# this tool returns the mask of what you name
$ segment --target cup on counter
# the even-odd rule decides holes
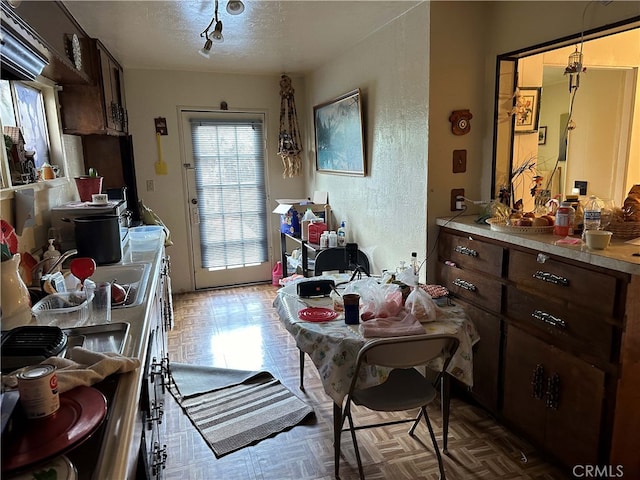
[[[603,250],[608,247],[612,236],[612,232],[603,230],[587,230],[585,234],[587,246],[591,249]]]
[[[344,304],[345,319],[345,323],[351,325],[355,325],[359,324],[359,306],[360,296],[357,294],[344,294],[342,297]]]
[[[89,324],[94,325],[105,324],[111,322],[111,282],[86,282],[85,285],[86,293],[90,301],[89,320]]]

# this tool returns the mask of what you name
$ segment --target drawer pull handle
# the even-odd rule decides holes
[[[562,319],[554,316],[546,312],[539,310],[535,310],[531,314],[532,317],[536,319],[544,322],[553,326],[564,330],[567,326],[566,322]]]
[[[454,285],[466,290],[471,291],[476,291],[477,287],[473,284],[464,280],[458,278],[453,281]]]
[[[469,256],[473,257],[477,257],[478,256],[478,252],[474,250],[464,246],[455,246],[455,251],[458,253]]]
[[[531,384],[532,386],[532,397],[536,399],[543,399],[543,384],[544,368],[542,364],[537,364],[533,371]]]
[[[568,279],[552,273],[541,271],[536,271],[533,275],[534,278],[550,283],[563,286],[567,286],[570,284]]]

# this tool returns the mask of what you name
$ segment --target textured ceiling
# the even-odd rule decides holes
[[[209,60],[197,53],[205,43],[200,34],[210,22],[214,12],[214,0],[130,1],[72,1],[63,2],[89,35],[100,39],[125,68],[140,68],[256,74],[272,74],[277,73],[302,74],[314,69],[362,40],[421,2],[415,1],[316,1],[312,0],[292,1],[274,1],[270,0],[244,1],[245,9],[241,15],[232,16],[226,12],[226,0],[220,0],[218,15],[223,24],[224,43],[214,43]]]

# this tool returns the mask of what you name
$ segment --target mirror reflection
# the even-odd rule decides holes
[[[565,42],[564,46],[517,58],[509,57],[500,58],[496,101],[497,109],[496,138],[494,154],[494,195],[513,206],[521,205],[524,211],[531,211],[550,198],[564,199],[568,195],[577,194],[583,199],[592,194],[620,206],[631,187],[640,181],[640,95],[638,69],[640,65],[640,28],[634,24],[631,29],[619,33],[601,32],[600,38],[581,41]]]

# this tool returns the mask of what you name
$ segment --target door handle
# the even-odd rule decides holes
[[[197,198],[193,198],[192,197],[191,202],[193,205],[197,205],[198,204],[198,200]]]

